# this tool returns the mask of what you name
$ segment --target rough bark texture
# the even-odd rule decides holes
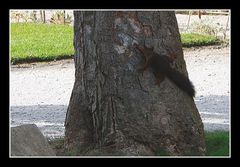
[[[182,91],[169,80],[166,78],[159,87],[155,83],[155,79],[153,74],[149,68],[142,74],[136,70],[143,62],[141,55],[133,47],[134,43],[151,47],[153,46],[156,53],[177,55],[172,67],[187,75],[185,62],[183,58],[183,54],[177,22],[174,12],[120,12],[90,12],[74,11],[74,36],[75,58],[75,82],[70,101],[66,118],[65,126],[66,130],[65,135],[65,148],[77,150],[79,155],[152,155],[161,147],[171,155],[204,155],[205,151],[205,146],[203,124],[197,109],[192,98]]]

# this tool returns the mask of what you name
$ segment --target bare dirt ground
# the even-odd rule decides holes
[[[53,62],[16,65],[11,66],[10,73],[10,118],[11,126],[15,126],[30,123],[34,123],[38,126],[45,136],[52,137],[59,137],[64,135],[64,120],[74,81],[74,65],[72,59]],[[203,121],[205,130],[209,131],[218,130],[229,130],[230,120],[229,100],[230,94],[230,52],[229,47],[210,46],[212,47],[203,47],[187,49],[184,49],[184,54],[190,79],[194,83],[197,93],[195,99],[194,99]]]

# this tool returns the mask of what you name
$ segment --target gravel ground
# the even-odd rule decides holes
[[[73,60],[69,59],[55,62],[24,64],[20,66],[17,65],[11,66],[10,79],[10,98],[11,126],[15,126],[30,123],[34,123],[38,126],[45,136],[52,137],[64,136],[64,121],[74,81],[74,67]],[[203,120],[205,130],[209,131],[218,130],[229,130],[230,119],[229,116],[230,112],[229,107],[230,83],[230,52],[228,47],[223,48],[217,47],[200,47],[202,48],[186,49],[185,48],[184,53],[188,71],[190,78],[194,84],[197,92],[195,102]]]
[[[196,94],[195,102],[200,113],[203,121],[205,130],[209,131],[218,130],[222,130],[229,131],[230,127],[230,108],[229,104],[230,100],[230,54],[229,47],[219,49],[218,47],[208,47],[204,49],[200,48],[196,49],[187,51],[187,50],[184,51],[187,67],[190,79],[193,81],[197,93]]]

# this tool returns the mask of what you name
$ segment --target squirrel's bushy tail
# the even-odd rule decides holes
[[[174,69],[170,68],[172,69],[168,70],[168,75],[167,75],[169,79],[173,82],[181,89],[186,92],[189,96],[194,97],[195,95],[195,90],[193,85],[191,81],[184,75],[178,71]]]

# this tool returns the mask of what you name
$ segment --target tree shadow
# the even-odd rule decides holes
[[[36,124],[44,135],[48,137],[59,137],[64,136],[64,126],[65,118],[67,110],[67,105],[31,105],[29,106],[10,106],[10,122],[11,126],[18,126],[24,124]],[[195,98],[195,102],[204,124],[204,129],[208,131],[219,130],[219,129],[229,131],[230,117],[229,119],[230,114],[229,101],[229,96],[223,96],[212,95],[208,96],[199,96]]]

